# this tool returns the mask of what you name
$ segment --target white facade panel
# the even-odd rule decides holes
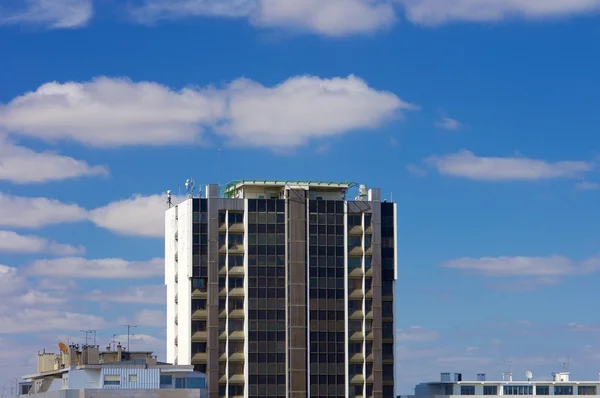
[[[177,222],[176,217],[177,207],[169,208],[165,213],[165,276],[167,312],[167,318],[166,322],[167,326],[166,344],[167,362],[173,363],[176,357],[175,346],[176,329],[175,320],[176,310],[175,301],[176,285],[175,280],[176,266],[175,259],[176,243],[175,236],[177,229]]]
[[[178,266],[178,276],[177,293],[179,298],[177,307],[178,317],[177,334],[178,338],[177,355],[179,365],[191,365],[191,278],[193,275],[192,265],[193,237],[193,199],[189,199],[178,205],[178,239],[177,244]]]
[[[156,389],[160,388],[160,369],[122,368],[102,368],[102,388],[107,389]],[[120,378],[120,385],[107,385],[103,382],[109,377],[106,376],[116,376]]]

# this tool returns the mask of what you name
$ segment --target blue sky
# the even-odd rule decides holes
[[[415,383],[436,378],[443,371],[500,375],[512,360],[516,377],[530,368],[540,379],[559,369],[567,356],[576,379],[596,379],[600,354],[600,320],[594,315],[600,266],[599,146],[600,34],[600,1],[420,0],[249,0],[113,1],[67,0],[0,1],[0,350],[0,375],[7,380],[34,369],[35,350],[54,347],[59,339],[83,343],[81,329],[98,329],[98,342],[104,345],[128,323],[138,324],[132,348],[148,348],[164,355],[164,299],[151,292],[162,283],[162,222],[165,191],[193,177],[199,185],[242,178],[348,180],[382,188],[383,194],[399,203],[399,279],[397,285],[398,392],[410,393]],[[219,147],[221,168],[215,169]]]

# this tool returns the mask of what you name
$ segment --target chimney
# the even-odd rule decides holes
[[[477,376],[477,381],[481,381],[482,382],[486,381],[486,374],[484,373],[478,373]]]
[[[121,362],[122,360],[122,347],[120,343],[120,341],[117,345],[117,362]]]

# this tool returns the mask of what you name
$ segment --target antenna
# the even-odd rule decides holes
[[[115,338],[119,335],[117,334],[113,334],[111,342],[113,352],[114,351],[116,351],[116,344],[117,342]]]
[[[135,328],[137,328],[137,325],[132,325],[128,324],[126,325],[122,325],[123,327],[127,327],[127,350],[130,351],[131,351],[130,346],[130,338],[131,332],[130,334],[130,329]]]
[[[532,372],[528,370],[527,372],[526,370],[526,378],[529,380],[527,381],[531,381],[532,377],[533,379],[533,374]]]
[[[195,191],[195,184],[193,180],[191,179],[187,179],[185,183],[185,188],[188,192],[188,198],[193,198]]]
[[[218,150],[217,163],[217,184],[219,187],[219,191],[220,189],[220,169],[221,149],[219,146]]]
[[[85,333],[85,344],[87,347],[88,343],[88,337],[90,334],[93,335],[93,341],[95,346],[96,344],[96,331],[94,330],[79,330],[84,333]]]
[[[172,197],[171,190],[167,190],[167,200],[168,208],[171,208],[173,206],[172,203]]]

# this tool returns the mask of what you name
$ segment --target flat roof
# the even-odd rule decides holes
[[[227,184],[224,189],[224,193],[228,193],[237,190],[244,186],[262,186],[281,187],[289,185],[296,186],[317,187],[322,188],[343,189],[347,189],[357,185],[356,183],[352,182],[317,181],[303,180],[235,180]]]
[[[600,385],[600,380],[593,381],[577,380],[562,381],[556,380],[514,380],[510,381],[506,380],[487,380],[483,381],[471,380],[464,380],[462,381],[444,381],[426,382],[420,384],[431,385],[443,385],[454,384],[459,385],[488,384],[509,385],[548,384],[573,384]]]

